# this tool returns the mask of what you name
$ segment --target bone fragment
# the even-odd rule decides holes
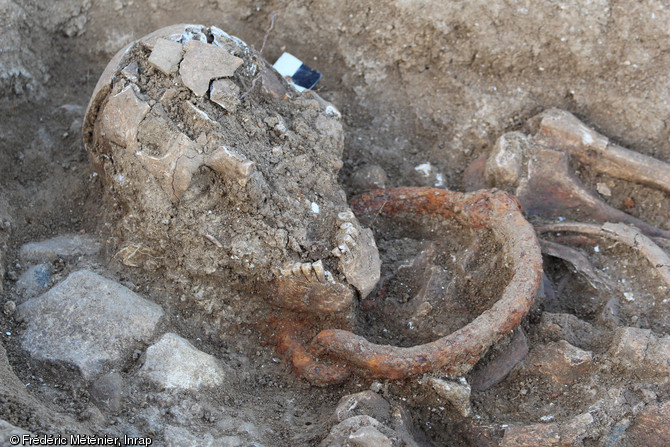
[[[586,256],[577,250],[558,243],[546,240],[539,239],[542,253],[564,260],[571,264],[575,269],[579,273],[584,277],[593,288],[598,290],[603,289],[608,290],[609,286],[604,282],[596,272],[591,263]]]
[[[602,222],[621,222],[634,225],[650,236],[670,237],[670,232],[659,229],[639,219],[608,205],[595,194],[585,188],[571,172],[569,168],[568,157],[566,153],[550,149],[541,149],[537,148],[528,162],[528,169],[527,178],[521,180],[515,192],[521,203],[524,210],[528,214],[551,218],[564,217],[571,217],[575,219],[591,219]]]
[[[533,119],[539,121],[539,129],[535,137],[540,144],[561,149],[569,153],[580,162],[599,172],[605,173],[613,177],[641,184],[670,193],[670,164],[664,162],[649,156],[624,148],[611,142],[604,136],[588,127],[569,112],[558,109],[549,109]]]
[[[632,226],[619,223],[606,223],[602,225],[572,222],[563,222],[563,223],[547,225],[537,228],[537,232],[575,232],[592,236],[606,237],[625,244],[641,253],[658,273],[669,289],[670,287],[670,256],[655,243],[638,229]]]
[[[154,175],[165,192],[172,197],[173,202],[177,202],[189,186],[193,175],[200,167],[203,163],[202,155],[197,152],[195,143],[184,134],[175,132],[173,135],[168,136],[169,139],[166,145],[167,150],[165,155],[161,157],[155,157],[142,152],[136,154],[146,169]]]
[[[190,40],[184,45],[185,53],[179,69],[182,82],[198,96],[204,96],[209,90],[211,79],[230,77],[242,63],[242,59],[232,55],[220,47],[196,40]]]
[[[132,86],[129,85],[120,92],[115,95],[110,97],[105,106],[101,118],[101,123],[102,131],[106,133],[111,141],[123,147],[127,147],[135,142],[139,126],[142,121],[150,109],[149,105],[138,97]]]
[[[255,163],[242,155],[224,146],[222,146],[211,154],[205,157],[205,164],[217,172],[221,174],[237,181],[241,186],[245,186],[252,174],[255,168]]]

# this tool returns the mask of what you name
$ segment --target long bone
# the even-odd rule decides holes
[[[647,235],[657,237],[670,237],[670,232],[658,228],[607,204],[592,192],[586,189],[570,171],[567,154],[549,149],[537,149],[528,162],[528,177],[519,183],[516,194],[525,212],[532,215],[554,218],[572,215],[581,219],[591,219],[601,222],[620,222],[636,226]]]
[[[587,189],[571,171],[568,158],[570,154],[595,169],[618,177],[666,190],[670,187],[666,171],[667,165],[648,157],[608,143],[606,138],[587,127],[568,112],[553,109],[532,119],[538,129],[536,135],[529,137],[518,132],[510,132],[499,138],[485,163],[484,176],[489,185],[503,188],[518,197],[526,214],[549,218],[568,217],[574,219],[588,219],[600,222],[620,222],[636,226],[649,236],[669,238],[670,232],[656,227],[609,205],[594,193]],[[646,169],[654,164],[658,165],[658,174]],[[649,177],[657,174],[662,177],[652,181]]]
[[[641,184],[670,193],[670,164],[666,163],[654,158],[625,148],[610,142],[608,138],[588,127],[569,112],[558,109],[550,109],[534,117],[532,122],[540,124],[535,138],[538,143],[566,151],[581,163],[587,165],[596,171],[604,173],[614,177]]]

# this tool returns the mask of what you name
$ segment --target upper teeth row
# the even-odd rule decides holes
[[[355,217],[351,211],[340,212],[337,219],[340,224],[340,231],[338,231],[337,236],[338,246],[332,250],[332,254],[337,257],[341,257],[345,253],[349,251],[356,246],[355,238],[359,237],[360,232],[352,222]]]

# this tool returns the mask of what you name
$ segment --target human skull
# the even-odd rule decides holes
[[[193,276],[213,275],[260,285],[258,289],[285,307],[298,310],[337,311],[347,308],[354,297],[354,289],[365,297],[379,280],[380,260],[371,230],[362,227],[347,204],[345,193],[337,182],[337,173],[342,166],[343,136],[340,114],[335,107],[310,91],[300,94],[249,46],[217,28],[198,25],[176,25],[159,30],[130,44],[113,58],[97,84],[87,111],[83,131],[85,145],[112,199],[119,204],[118,230],[121,259],[128,265],[184,271]]]

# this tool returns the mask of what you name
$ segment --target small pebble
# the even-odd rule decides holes
[[[3,307],[3,310],[6,315],[10,315],[15,312],[16,308],[16,304],[13,300],[10,300],[6,301]]]

